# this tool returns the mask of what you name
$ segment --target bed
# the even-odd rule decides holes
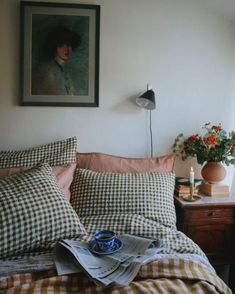
[[[77,153],[77,139],[73,137],[65,140],[30,149],[18,151],[0,151],[0,202],[1,206],[0,217],[0,293],[7,293],[233,293],[218,276],[201,249],[191,240],[176,228],[176,218],[173,198],[175,175],[173,171],[174,161],[173,155],[142,159],[118,157],[99,153]],[[53,257],[53,248],[60,239],[77,239],[89,242],[97,229],[111,229],[119,235],[126,233],[159,239],[163,242],[162,250],[154,257],[153,261],[141,267],[134,281],[127,286],[122,286],[114,284],[106,287],[96,283],[83,273],[60,276],[57,275]]]

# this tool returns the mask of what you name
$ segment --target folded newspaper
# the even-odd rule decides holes
[[[162,250],[163,243],[157,240],[155,240],[126,234],[119,237],[123,245],[119,251],[109,255],[97,255],[92,253],[89,249],[89,244],[75,240],[63,240],[57,243],[55,250],[55,262],[58,275],[62,275],[76,273],[84,271],[92,278],[105,285],[108,285],[114,282],[126,286],[135,278],[141,266],[155,259],[155,255]]]

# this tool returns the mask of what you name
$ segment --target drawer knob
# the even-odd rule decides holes
[[[213,213],[215,212],[211,211],[209,212],[208,213],[208,217],[211,217],[215,214]]]

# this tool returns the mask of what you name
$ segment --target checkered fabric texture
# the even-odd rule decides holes
[[[79,237],[86,232],[77,215],[71,206],[68,200],[64,198],[63,194],[57,184],[51,168],[48,164],[44,164],[23,173],[11,176],[0,180],[0,258],[7,258],[19,255],[24,255],[33,251],[35,252],[45,251],[53,248],[55,244],[58,240],[75,238]]]
[[[125,233],[151,238],[161,240],[163,241],[163,247],[161,253],[165,254],[186,253],[193,254],[197,254],[206,258],[205,254],[202,251],[196,244],[183,233],[174,228],[167,227],[163,225],[156,221],[148,219],[146,217],[134,214],[122,214],[118,213],[111,215],[104,215],[81,217],[81,221],[85,227],[87,232],[90,236],[94,236],[96,230],[113,230],[118,235],[125,234]],[[87,240],[87,235],[85,237]]]
[[[119,213],[126,214],[136,214],[144,216],[149,219],[155,220],[162,224],[172,227],[176,227],[176,219],[173,194],[175,182],[175,174],[171,172],[158,172],[136,173],[115,173],[95,172],[90,170],[80,169],[76,169],[74,180],[71,187],[71,203],[74,208],[80,217],[98,215],[114,215]]]
[[[0,151],[0,168],[21,167],[32,167],[36,165],[41,162],[46,162],[53,166],[63,165],[69,163],[76,162],[77,141],[76,137],[72,137],[65,140],[55,142],[45,145],[38,147],[17,151]]]

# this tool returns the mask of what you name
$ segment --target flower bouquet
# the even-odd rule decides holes
[[[211,123],[206,123],[203,127],[204,132],[202,135],[196,134],[192,135],[187,138],[186,139],[182,133],[176,137],[173,147],[173,150],[176,154],[181,156],[182,160],[185,160],[189,157],[196,157],[197,161],[201,165],[206,162],[221,162],[227,164],[225,165],[235,164],[235,131],[228,133],[223,129],[221,125],[211,125]]]

